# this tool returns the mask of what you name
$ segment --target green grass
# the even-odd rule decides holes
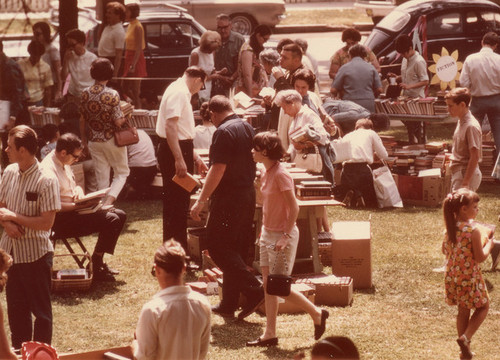
[[[291,10],[287,10],[285,19],[280,22],[280,25],[320,24],[335,25],[343,25],[350,26],[356,23],[361,23],[365,22],[372,23],[371,18],[367,16],[365,12],[361,9],[350,8],[348,9],[328,9],[306,10],[297,9]]]

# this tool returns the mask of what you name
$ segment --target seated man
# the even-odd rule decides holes
[[[152,273],[156,278],[161,289],[142,309],[140,315],[135,334],[135,339],[132,345],[135,359],[139,360],[146,359],[206,359],[209,347],[211,326],[210,320],[211,316],[210,304],[205,296],[195,292],[188,286],[184,284],[183,278],[186,271],[186,257],[185,252],[181,245],[174,240],[167,240],[155,253]]]
[[[56,149],[47,155],[42,162],[42,166],[56,175],[59,181],[61,201],[61,211],[57,213],[52,229],[57,237],[74,237],[85,236],[95,233],[99,234],[92,258],[94,279],[105,281],[115,281],[114,277],[118,272],[109,268],[103,260],[104,253],[113,254],[119,236],[124,226],[126,215],[122,210],[117,209],[101,210],[88,214],[79,214],[77,210],[89,207],[89,202],[78,204],[73,202],[84,195],[83,190],[75,184],[74,175],[70,167],[79,157],[84,149],[80,140],[75,134],[67,133],[58,138]],[[96,199],[95,204],[100,200]]]

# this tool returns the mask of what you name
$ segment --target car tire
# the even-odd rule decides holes
[[[256,23],[255,19],[250,15],[242,13],[236,13],[238,14],[233,14],[230,16],[232,21],[232,29],[242,34],[243,35],[250,35],[255,27]]]

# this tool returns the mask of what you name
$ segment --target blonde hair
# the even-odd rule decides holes
[[[214,31],[207,30],[205,33],[203,33],[200,39],[200,50],[204,52],[206,52],[213,51],[212,44],[217,44],[217,48],[221,46],[222,43],[220,34],[218,32]]]
[[[12,265],[13,261],[12,257],[8,254],[2,249],[0,249],[0,292],[3,291],[7,281],[7,276],[6,272],[10,267]]]

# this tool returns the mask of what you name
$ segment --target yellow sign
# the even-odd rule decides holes
[[[456,50],[450,55],[447,49],[443,47],[441,51],[441,55],[433,54],[433,59],[435,63],[428,68],[430,72],[434,74],[431,80],[431,84],[435,84],[440,83],[441,90],[446,90],[449,86],[452,90],[456,85],[455,81],[459,79],[460,73],[459,72],[462,68],[463,63],[458,61],[458,50]]]

